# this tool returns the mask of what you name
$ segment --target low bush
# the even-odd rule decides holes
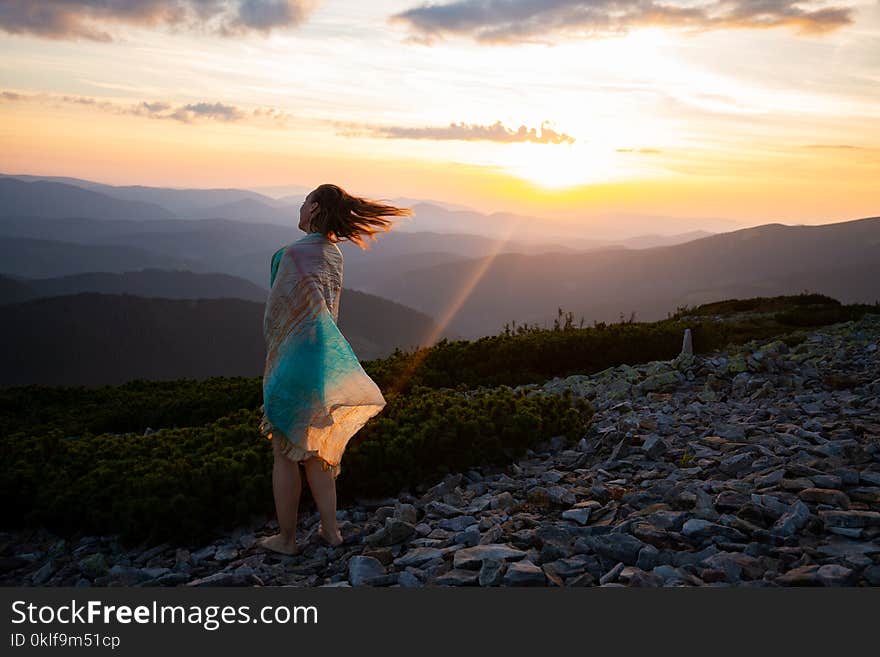
[[[77,532],[120,535],[123,542],[171,540],[197,543],[260,516],[273,516],[271,444],[258,433],[259,412],[242,409],[203,426],[163,429],[151,435],[102,433],[70,437],[55,429],[34,436],[22,431],[5,437],[0,446],[4,467],[0,479],[3,527],[42,526],[62,535]],[[570,396],[530,395],[507,388],[469,392],[418,388],[407,396],[391,396],[384,411],[369,421],[346,452],[338,482],[338,500],[341,505],[357,496],[390,496],[425,483],[433,483],[446,472],[499,463],[522,456],[528,447],[559,434],[573,441],[582,435],[592,415],[590,403]]]

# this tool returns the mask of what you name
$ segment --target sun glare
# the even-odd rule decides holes
[[[586,145],[570,144],[554,145],[530,144],[511,144],[501,166],[510,174],[549,189],[557,189],[595,182],[608,180],[610,162],[606,155]]]

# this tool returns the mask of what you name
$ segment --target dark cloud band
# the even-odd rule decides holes
[[[624,34],[634,28],[657,26],[688,29],[695,32],[722,29],[760,29],[787,27],[803,34],[821,34],[852,23],[851,9],[846,7],[816,7],[816,0],[711,0],[698,6],[686,6],[679,0],[525,0],[459,0],[445,4],[427,4],[418,6],[390,16],[390,22],[406,24],[412,31],[412,40],[429,45],[446,36],[463,36],[484,44],[511,44],[525,42],[551,43],[557,37],[591,37]]]
[[[0,5],[0,30],[8,33],[31,35],[53,39],[84,39],[98,41],[112,41],[115,37],[107,30],[116,25],[128,25],[140,27],[167,26],[174,29],[204,30],[223,36],[235,36],[254,32],[267,33],[276,28],[294,27],[302,23],[316,6],[319,0],[1,0]]]

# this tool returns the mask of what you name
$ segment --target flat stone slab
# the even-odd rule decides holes
[[[476,569],[480,568],[484,560],[493,560],[497,561],[510,560],[520,560],[527,556],[527,552],[510,547],[508,544],[485,544],[462,549],[454,553],[453,564],[454,568]]]

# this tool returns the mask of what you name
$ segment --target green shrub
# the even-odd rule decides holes
[[[87,433],[106,433],[143,432],[148,428],[196,426],[205,424],[240,408],[252,408],[262,403],[262,381],[260,377],[213,377],[205,380],[185,379],[166,381],[133,380],[122,385],[101,387],[28,385],[0,389],[0,435],[22,430],[36,434],[58,429],[65,436]]]
[[[576,328],[570,317],[553,329],[523,328],[516,332],[483,337],[474,341],[441,341],[432,347],[410,352],[397,351],[387,358],[364,363],[364,368],[382,389],[405,393],[414,386],[443,387],[490,385],[514,386],[578,374],[592,374],[614,366],[674,358],[680,352],[684,330],[691,328],[695,353],[706,353],[751,341],[780,337],[794,326],[817,326],[859,318],[867,312],[878,312],[880,305],[855,304],[844,306],[837,300],[816,293],[793,296],[732,300],[703,305],[690,310],[681,309],[672,317],[653,323],[627,321],[611,324],[597,323],[587,328]],[[718,315],[731,317],[723,322],[713,318]],[[738,318],[737,313],[747,311],[755,313]]]
[[[242,409],[201,427],[167,428],[149,436],[104,434],[67,437],[57,430],[34,436],[19,431],[2,440],[3,471],[0,475],[3,527],[44,526],[62,535],[78,531],[103,534],[120,533],[123,542],[168,540],[196,542],[249,521],[256,515],[274,516],[271,478],[272,454],[270,443],[258,433],[258,411]],[[590,422],[591,409],[587,401],[546,395],[529,396],[505,388],[467,393],[418,388],[408,396],[390,396],[387,407],[360,431],[357,444],[347,449],[338,483],[338,501],[343,504],[361,495],[390,496],[441,477],[447,472],[501,462],[521,456],[529,446],[558,434],[577,440]]]
[[[592,406],[585,400],[565,395],[530,395],[504,387],[467,392],[440,390],[417,386],[408,395],[386,395],[388,404],[382,414],[367,424],[359,434],[357,444],[346,451],[338,484],[338,495],[343,498],[396,495],[401,490],[436,481],[447,472],[463,471],[474,466],[505,463],[523,456],[527,448],[554,436],[564,435],[570,441],[581,437],[592,416]]]

